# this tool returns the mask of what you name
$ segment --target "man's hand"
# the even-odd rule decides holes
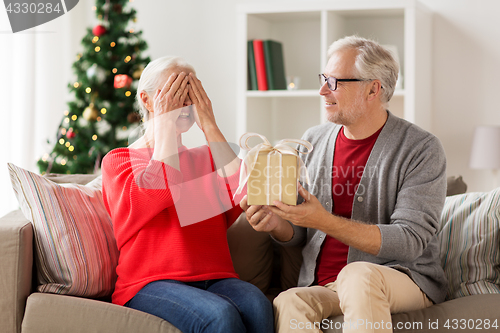
[[[272,212],[280,217],[289,221],[295,225],[302,227],[317,229],[322,231],[349,246],[351,246],[375,256],[379,253],[381,245],[381,233],[379,228],[375,225],[366,224],[337,216],[326,211],[317,198],[299,185],[299,194],[304,198],[304,202],[296,206],[290,206],[277,201],[273,202],[277,207],[268,207]]]
[[[276,215],[280,216],[281,218],[289,221],[295,225],[303,227],[324,230],[322,227],[327,220],[332,217],[331,213],[327,212],[316,197],[305,190],[299,183],[299,194],[304,198],[304,202],[302,204],[295,206],[290,206],[278,201],[274,201],[275,207],[269,207],[270,210]]]
[[[256,231],[263,232],[268,232],[277,240],[285,242],[290,240],[293,235],[293,228],[289,223],[270,211],[270,206],[254,205],[248,205],[247,196],[244,196],[240,203],[240,207],[245,211],[248,222]]]

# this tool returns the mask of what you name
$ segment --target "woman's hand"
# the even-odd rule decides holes
[[[175,123],[180,114],[182,108],[189,92],[187,88],[188,81],[188,77],[186,73],[182,72],[178,74],[176,73],[171,74],[161,89],[157,90],[153,99],[153,106],[151,111],[152,115],[149,120],[149,124],[146,131],[145,136],[147,142],[153,142],[161,138],[156,138],[155,136],[162,133],[166,129],[168,128],[175,131]],[[148,144],[150,147],[152,144]]]
[[[152,159],[160,161],[180,171],[176,126],[176,122],[180,114],[183,107],[189,91],[187,87],[188,83],[188,76],[184,71],[178,74],[174,73],[170,75],[161,90],[156,91],[153,101],[153,115],[150,119],[150,123],[145,134],[145,138],[147,142],[151,142],[150,146],[154,147]]]
[[[219,177],[227,177],[232,175],[239,171],[240,161],[236,155],[228,144],[227,141],[216,124],[211,102],[202,86],[201,81],[194,76],[191,72],[189,75],[189,83],[188,87],[190,100],[194,105],[194,114],[196,123],[204,133],[210,149]]]
[[[197,124],[204,133],[207,129],[212,128],[217,126],[214,115],[211,102],[206,93],[200,81],[193,73],[189,73],[189,84],[188,86],[189,96],[195,107],[195,120]]]
[[[173,73],[168,78],[161,90],[158,89],[153,99],[153,111],[157,117],[158,116],[176,110],[180,110],[184,105],[187,96],[189,92],[187,88],[189,78],[185,72],[181,72],[180,74]]]

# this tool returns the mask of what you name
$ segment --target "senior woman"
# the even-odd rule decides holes
[[[232,194],[238,183],[240,161],[231,149],[217,126],[210,101],[192,66],[179,57],[164,57],[151,62],[143,71],[138,87],[137,98],[146,127],[145,134],[130,146],[113,150],[105,156],[102,166],[104,203],[111,216],[120,256],[117,271],[118,278],[112,298],[113,303],[143,311],[165,319],[183,332],[273,332],[272,305],[257,287],[238,279],[233,267],[225,233],[241,212],[238,202],[233,201]],[[204,133],[209,146],[187,149],[182,143],[182,134],[190,129],[196,121]]]

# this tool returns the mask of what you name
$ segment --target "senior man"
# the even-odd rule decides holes
[[[334,42],[328,50],[329,60],[323,74],[319,75],[328,123],[311,128],[302,137],[313,144],[315,150],[303,158],[312,182],[304,188],[299,187],[300,198],[297,206],[289,206],[276,201],[273,206],[249,206],[244,198],[241,204],[251,225],[258,231],[269,232],[280,244],[293,246],[304,243],[303,260],[297,287],[283,292],[274,301],[276,331],[321,332],[323,318],[344,314],[344,332],[392,332],[391,314],[424,308],[444,300],[446,289],[446,279],[440,264],[437,237],[438,221],[445,200],[446,182],[446,160],[442,146],[436,137],[414,125],[391,114],[387,109],[395,88],[399,67],[390,52],[376,42],[355,36],[349,36]]]

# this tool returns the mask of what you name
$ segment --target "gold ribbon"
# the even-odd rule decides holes
[[[236,191],[235,196],[241,193],[251,174],[251,173],[255,167],[260,152],[267,152],[268,166],[270,163],[271,155],[279,154],[280,158],[280,166],[281,164],[281,158],[283,154],[293,155],[298,157],[299,153],[306,154],[310,153],[313,149],[312,144],[305,140],[289,139],[280,140],[275,146],[272,146],[268,139],[264,136],[256,133],[249,132],[242,135],[239,141],[239,146],[243,149],[249,151],[243,162],[244,162],[240,170],[239,186]],[[307,170],[301,158],[298,158],[299,164],[299,179],[301,182],[309,184],[310,182]],[[248,146],[248,140],[253,137],[257,137],[261,138],[263,142],[253,147]],[[289,146],[288,143],[292,143],[304,146],[307,150],[305,153]],[[269,203],[269,187],[266,193],[268,205]],[[269,181],[266,186],[270,186]],[[281,184],[281,176],[280,178],[280,186]],[[280,194],[280,201],[281,199],[281,192]]]

